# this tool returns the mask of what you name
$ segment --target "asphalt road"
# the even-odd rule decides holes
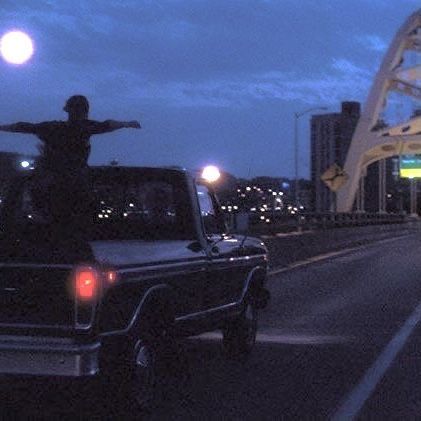
[[[227,360],[221,352],[219,333],[213,333],[186,340],[183,345],[190,369],[190,381],[182,386],[175,377],[167,387],[159,407],[152,414],[137,414],[127,411],[117,412],[92,384],[24,381],[3,382],[0,392],[1,419],[32,418],[92,418],[111,419],[136,418],[149,420],[192,419],[268,420],[289,419],[421,419],[421,238],[416,234],[402,238],[387,240],[296,267],[271,276],[269,286],[272,296],[270,307],[261,314],[258,342],[251,356],[245,361]]]

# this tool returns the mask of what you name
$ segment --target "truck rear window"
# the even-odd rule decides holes
[[[87,239],[149,239],[153,240],[176,239],[194,239],[190,211],[190,200],[185,188],[179,180],[166,177],[103,177],[93,177],[91,181],[79,183],[73,186],[67,184],[58,186],[53,183],[40,183],[35,179],[28,179],[23,182],[18,190],[12,212],[9,218],[8,229],[29,230],[40,229],[71,230],[82,235]]]

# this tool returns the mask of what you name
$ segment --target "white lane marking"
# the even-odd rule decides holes
[[[361,247],[354,247],[339,251],[327,253],[325,254],[312,257],[305,260],[292,263],[285,267],[278,269],[272,270],[268,272],[268,276],[273,276],[285,272],[289,271],[293,269],[311,264],[316,262],[343,255],[357,250],[361,250]]]
[[[347,397],[332,418],[333,421],[351,420],[356,417],[372,393],[403,347],[421,319],[421,302],[404,324],[387,345],[377,359],[367,371],[358,384]]]
[[[268,272],[268,276],[273,276],[285,272],[289,271],[296,268],[306,266],[313,263],[335,257],[341,256],[358,250],[363,251],[374,245],[382,244],[395,241],[409,236],[413,234],[406,234],[401,236],[382,240],[371,243],[364,246],[358,246],[337,251],[327,253],[320,255],[315,256],[304,260],[292,263],[287,266],[278,269],[274,269]]]
[[[342,336],[321,335],[303,334],[299,334],[293,333],[289,334],[283,333],[284,334],[274,333],[258,333],[256,339],[256,343],[272,343],[279,344],[302,345],[312,345],[339,344],[349,342],[350,339]],[[218,332],[210,332],[191,338],[194,339],[209,341],[218,341],[222,340],[222,333]]]

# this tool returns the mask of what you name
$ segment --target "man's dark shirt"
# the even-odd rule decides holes
[[[76,171],[82,168],[86,167],[90,152],[90,136],[113,131],[115,128],[111,126],[110,121],[99,122],[91,120],[74,121],[53,121],[34,124],[30,124],[26,127],[22,127],[22,131],[34,134],[43,142],[40,146],[40,155],[37,165],[40,168],[62,172],[63,170]]]

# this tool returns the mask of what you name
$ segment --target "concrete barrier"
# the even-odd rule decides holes
[[[269,249],[270,265],[273,268],[289,266],[289,264],[322,254],[347,248],[359,246],[384,239],[405,235],[421,231],[421,222],[415,221],[406,223],[370,226],[339,228],[299,233],[281,234],[261,237]]]

